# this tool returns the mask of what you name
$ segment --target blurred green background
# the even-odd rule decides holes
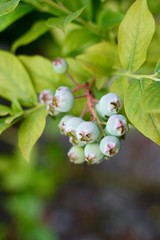
[[[55,119],[48,117],[46,129],[32,153],[31,163],[27,163],[22,157],[17,148],[17,126],[10,128],[0,136],[0,240],[117,240],[156,240],[160,239],[160,148],[135,130],[130,130],[122,144],[122,149],[119,155],[109,161],[105,160],[101,164],[94,166],[89,166],[85,165],[81,166],[70,164],[67,158],[67,152],[70,147],[67,139],[59,134],[57,126],[60,118]],[[25,54],[29,55],[40,54],[51,59],[57,56],[61,51],[61,46],[58,44],[62,36],[57,32],[52,34],[47,33],[31,44],[27,46],[19,48],[16,54]],[[13,24],[6,30],[0,34],[0,48],[9,50],[13,41],[28,29],[32,22],[38,19],[45,18],[45,14],[34,11],[28,16],[24,17]],[[160,35],[154,38],[149,51],[149,66],[155,63],[158,55],[157,46],[160,39]],[[159,24],[160,18],[159,14],[160,10],[160,4],[159,0],[153,1],[148,1],[151,11],[155,15],[157,24]],[[118,6],[123,14],[133,1],[108,1],[109,5]]]

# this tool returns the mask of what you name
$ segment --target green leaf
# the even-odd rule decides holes
[[[23,115],[23,111],[19,112],[18,112],[10,116],[5,119],[5,123],[10,124],[13,122],[15,121],[13,120],[15,120],[22,116]]]
[[[11,49],[14,53],[16,51],[18,47],[26,45],[32,42],[38,38],[39,37],[46,33],[49,29],[48,28],[45,21],[39,21],[35,23],[34,23],[30,29],[23,35],[14,42]]]
[[[126,77],[116,77],[112,83],[110,87],[110,92],[115,92],[123,101],[125,93],[126,92],[129,85],[128,80]]]
[[[36,90],[38,93],[45,89],[48,89],[55,90],[55,83],[57,80],[56,74],[54,72],[52,64],[49,60],[43,57],[39,56],[25,56],[21,55],[23,56],[19,56],[19,58],[22,62],[27,70],[31,78]]]
[[[85,8],[86,7],[84,7],[80,9],[75,12],[72,13],[66,16],[55,18],[49,18],[47,21],[47,25],[50,27],[56,27],[58,28],[64,32],[65,32],[65,29],[68,25],[70,23],[78,17],[79,17],[79,16]]]
[[[121,13],[112,11],[113,10],[108,10],[104,8],[104,10],[102,11],[100,11],[100,13],[98,17],[98,23],[101,28],[101,29],[105,30],[109,28],[113,27],[117,25],[122,21],[123,17],[123,15]]]
[[[0,103],[0,116],[5,116],[9,114],[10,114],[11,110],[8,106],[2,105]]]
[[[0,16],[7,14],[14,10],[17,6],[19,4],[20,0],[11,0],[6,2],[0,3]]]
[[[62,47],[62,51],[64,55],[66,55],[75,51],[75,52],[79,52],[83,50],[85,48],[94,43],[98,41],[98,37],[94,34],[90,32],[86,29],[85,28],[81,28],[79,29],[74,30],[70,32],[69,32],[64,40]]]
[[[118,47],[120,60],[123,67],[127,70],[131,71],[135,71],[139,69],[146,59],[147,50],[155,30],[155,23],[153,17],[150,12],[148,8],[146,0],[137,0],[129,9],[126,14],[119,27],[118,36]]]
[[[7,117],[3,118],[0,118],[0,134],[12,125],[13,124],[9,124],[5,122],[7,118]]]
[[[125,95],[124,102],[125,109],[127,116],[129,120],[140,132],[153,141],[158,144],[160,144],[160,114],[154,113],[147,113],[144,111],[142,99],[144,94],[145,94],[146,89],[152,84],[152,81],[146,80],[133,80],[129,86],[129,87]]]
[[[109,76],[118,63],[117,49],[116,46],[108,42],[103,42],[94,45],[90,47],[86,50],[86,54],[80,55],[77,58],[78,62],[87,70],[92,74],[98,76]]]
[[[37,9],[42,12],[45,12],[50,13],[54,15],[59,16],[63,14],[61,10],[58,9],[52,5],[47,3],[47,1],[33,0],[21,0],[24,2],[29,4],[33,6]]]
[[[160,79],[160,58],[156,65],[155,72],[154,70],[156,77],[157,75]]]
[[[152,82],[154,83],[150,84],[148,88],[146,89],[142,99],[143,103],[143,105],[144,111],[149,112],[156,113],[160,113],[160,82]]]
[[[15,10],[10,13],[6,15],[0,17],[0,32],[1,32],[6,29],[6,28],[17,20],[19,19],[33,10],[33,7],[27,4],[19,4]]]
[[[28,162],[29,160],[30,154],[32,149],[34,145],[41,135],[45,127],[46,122],[46,118],[48,113],[45,107],[43,105],[42,107],[37,109],[28,116],[25,119],[22,123],[19,129],[18,134],[18,143],[21,151],[24,157]]]
[[[10,53],[4,51],[0,51],[0,60],[1,58],[0,67],[0,96],[11,101],[15,100],[20,102],[23,106],[32,106],[36,104],[37,102],[37,96],[29,77],[26,71],[21,63],[18,59],[17,57]]]

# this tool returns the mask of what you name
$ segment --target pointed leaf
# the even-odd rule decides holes
[[[142,99],[143,103],[144,110],[147,112],[158,113],[160,113],[160,82],[152,82],[154,83],[150,84],[148,88],[146,89]]]
[[[55,83],[57,78],[55,73],[53,69],[52,62],[45,58],[37,55],[38,56],[19,56],[19,58],[22,62],[26,68],[31,78],[36,90],[38,93],[45,89],[48,89],[55,90]]]
[[[45,22],[46,21],[39,21],[35,23],[34,23],[32,27],[27,31],[29,32],[27,32],[15,41],[12,46],[11,50],[14,52],[16,51],[18,47],[26,45],[32,42],[38,38],[39,37],[46,33],[48,30],[48,28]]]
[[[86,54],[80,55],[77,57],[77,61],[87,70],[92,74],[98,76],[106,76],[110,75],[110,74],[118,63],[117,49],[116,46],[108,42],[103,42],[101,43],[100,43],[93,45],[87,49],[86,50]]]
[[[154,71],[157,77],[158,76],[160,79],[160,58],[156,65],[155,71]]]
[[[2,105],[0,103],[0,116],[5,116],[9,114],[10,114],[11,110],[8,106]]]
[[[29,161],[30,153],[34,145],[41,135],[45,127],[46,122],[46,118],[48,113],[45,107],[43,105],[42,107],[37,109],[28,116],[26,118],[22,123],[19,129],[18,134],[18,143],[22,153],[24,157],[27,161]]]
[[[17,6],[19,4],[20,0],[10,0],[5,3],[0,3],[0,16],[7,14],[14,10]]]
[[[27,106],[34,106],[37,101],[37,96],[29,77],[25,69],[17,57],[10,53],[4,51],[0,51],[0,60],[1,58],[0,67],[0,96],[7,99],[11,101],[15,100],[19,101],[22,105]]]
[[[50,27],[56,27],[63,31],[65,31],[65,29],[69,23],[70,23],[78,17],[79,17],[79,16],[85,8],[86,7],[84,7],[80,9],[75,12],[72,13],[66,16],[53,18],[48,19],[47,24]]]
[[[147,113],[145,112],[143,107],[142,98],[145,93],[146,89],[152,84],[152,81],[146,80],[133,80],[129,86],[129,87],[125,95],[124,102],[125,109],[127,116],[129,120],[140,132],[153,141],[158,144],[160,144],[160,113]]]
[[[0,134],[2,134],[5,130],[11,126],[11,124],[8,124],[4,121],[8,118],[6,117],[4,118],[0,118]]]
[[[118,77],[116,78],[115,78],[110,87],[110,92],[113,92],[116,93],[123,101],[124,97],[124,96],[126,92],[129,85],[128,79],[125,77]]]
[[[0,17],[0,32],[6,29],[6,28],[17,20],[24,16],[25,15],[33,10],[33,7],[27,4],[19,4],[15,10],[10,13],[6,15]]]
[[[155,23],[153,18],[148,8],[146,0],[136,0],[133,4],[129,9],[121,23],[119,27],[118,36],[118,45],[119,55],[121,62],[122,66],[127,70],[131,71],[135,71],[139,69],[146,59],[147,50],[152,37],[155,30]]]

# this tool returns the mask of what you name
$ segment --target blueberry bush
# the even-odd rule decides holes
[[[45,127],[47,118],[59,119],[59,126],[60,133],[68,136],[72,146],[68,153],[70,161],[78,164],[85,162],[89,164],[99,163],[104,159],[109,159],[119,153],[121,141],[125,139],[126,132],[133,126],[148,138],[160,145],[160,72],[159,49],[160,31],[158,13],[158,1],[146,0],[139,0],[126,2],[122,1],[88,0],[73,1],[55,0],[11,0],[0,3],[0,31],[4,33],[24,17],[28,18],[32,15],[32,25],[24,28],[10,44],[10,49],[0,51],[0,96],[2,100],[0,107],[0,134],[15,124],[18,130],[18,144],[24,158],[29,162],[31,150],[43,132]],[[38,55],[33,53],[26,54],[28,45],[36,44],[43,35],[47,36],[44,42],[43,49]]]

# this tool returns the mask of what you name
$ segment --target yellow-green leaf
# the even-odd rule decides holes
[[[23,35],[14,42],[11,49],[14,53],[16,51],[18,47],[26,45],[32,42],[44,34],[49,30],[45,22],[46,21],[39,21],[35,23],[34,23],[32,27]]]
[[[119,27],[118,36],[118,47],[120,60],[123,67],[127,70],[131,71],[135,71],[139,69],[146,59],[147,50],[155,30],[155,23],[153,17],[148,8],[146,0],[136,0],[127,12]]]
[[[154,83],[150,84],[148,88],[146,89],[142,99],[143,103],[143,105],[144,111],[149,112],[156,113],[160,113],[160,82],[152,82]]]
[[[77,11],[65,16],[60,17],[56,17],[50,18],[47,20],[47,25],[50,27],[56,27],[63,31],[65,31],[65,29],[69,23],[70,23],[78,17],[79,17],[79,16],[83,11],[86,8],[84,7],[78,10]]]
[[[17,6],[19,4],[20,0],[10,0],[6,2],[2,1],[4,2],[0,3],[0,16],[7,14],[14,10]]]
[[[77,59],[80,64],[90,73],[97,76],[105,77],[109,75],[114,69],[117,66],[118,62],[117,50],[116,46],[108,42],[102,42],[92,46],[87,49],[86,48],[85,54],[84,54],[77,56]]]
[[[41,135],[45,127],[46,122],[46,118],[48,113],[45,107],[43,105],[42,107],[37,109],[25,118],[20,127],[18,133],[18,143],[21,151],[24,157],[28,162],[29,160],[30,154],[32,149],[34,145]]]
[[[142,99],[144,94],[145,94],[146,89],[152,84],[152,81],[148,80],[133,80],[129,86],[125,95],[124,102],[125,110],[128,118],[131,123],[143,134],[147,137],[149,138],[156,143],[160,145],[160,113],[154,113],[150,112],[146,113],[144,110]]]
[[[0,51],[0,60],[1,58],[0,65],[0,96],[7,99],[11,101],[19,101],[22,105],[27,106],[31,106],[35,105],[36,102],[37,104],[37,98],[36,93],[34,89],[28,74],[27,73],[25,69],[17,57],[10,53],[5,51]]]

